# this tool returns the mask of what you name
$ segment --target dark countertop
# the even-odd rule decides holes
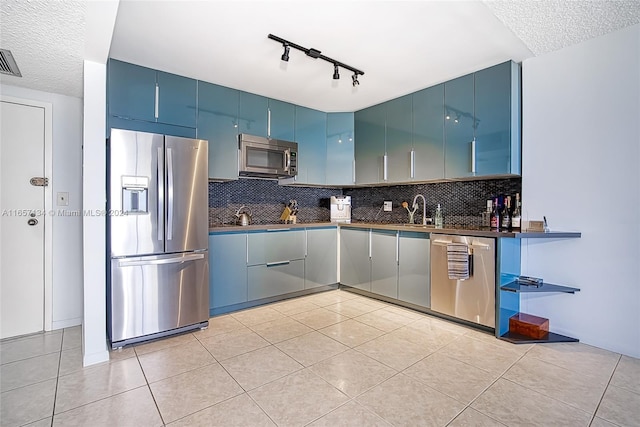
[[[436,234],[446,234],[496,238],[577,238],[581,237],[581,232],[560,232],[556,231],[546,232],[500,232],[492,231],[478,227],[468,227],[460,226],[458,227],[437,229],[432,225],[428,225],[424,226],[415,224],[393,224],[363,223],[356,222],[349,224],[341,224],[341,226],[349,227],[404,231],[421,232]]]
[[[431,225],[424,226],[413,224],[389,224],[358,222],[353,222],[349,224],[339,224],[328,222],[318,222],[314,223],[282,224],[264,224],[244,226],[230,225],[220,225],[209,227],[209,233],[253,231],[285,229],[332,227],[340,226],[344,227],[403,231],[420,232],[436,234],[446,234],[496,238],[577,238],[581,237],[581,232],[567,232],[551,231],[546,233],[542,232],[497,232],[477,227],[461,227],[437,229]]]
[[[284,229],[314,228],[327,227],[337,227],[338,224],[329,222],[316,222],[314,223],[281,224],[259,224],[244,226],[230,224],[218,225],[214,225],[209,228],[209,233],[232,232],[257,231]]]

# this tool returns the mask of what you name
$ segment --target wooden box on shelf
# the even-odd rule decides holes
[[[539,317],[524,313],[518,313],[509,318],[509,331],[521,335],[536,339],[540,339],[549,333],[549,320],[545,318]]]

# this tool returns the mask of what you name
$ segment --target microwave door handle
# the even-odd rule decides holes
[[[290,149],[286,149],[284,153],[285,153],[285,166],[284,170],[285,172],[289,172],[290,168],[291,158]]]

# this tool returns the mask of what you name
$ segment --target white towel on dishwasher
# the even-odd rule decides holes
[[[469,246],[464,243],[447,243],[447,253],[448,275],[449,279],[458,280],[462,280],[469,279],[470,275],[469,256]]]

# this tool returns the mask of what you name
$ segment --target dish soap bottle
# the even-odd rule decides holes
[[[438,204],[436,209],[435,216],[435,228],[442,229],[443,227],[443,216],[441,206],[442,205]]]

